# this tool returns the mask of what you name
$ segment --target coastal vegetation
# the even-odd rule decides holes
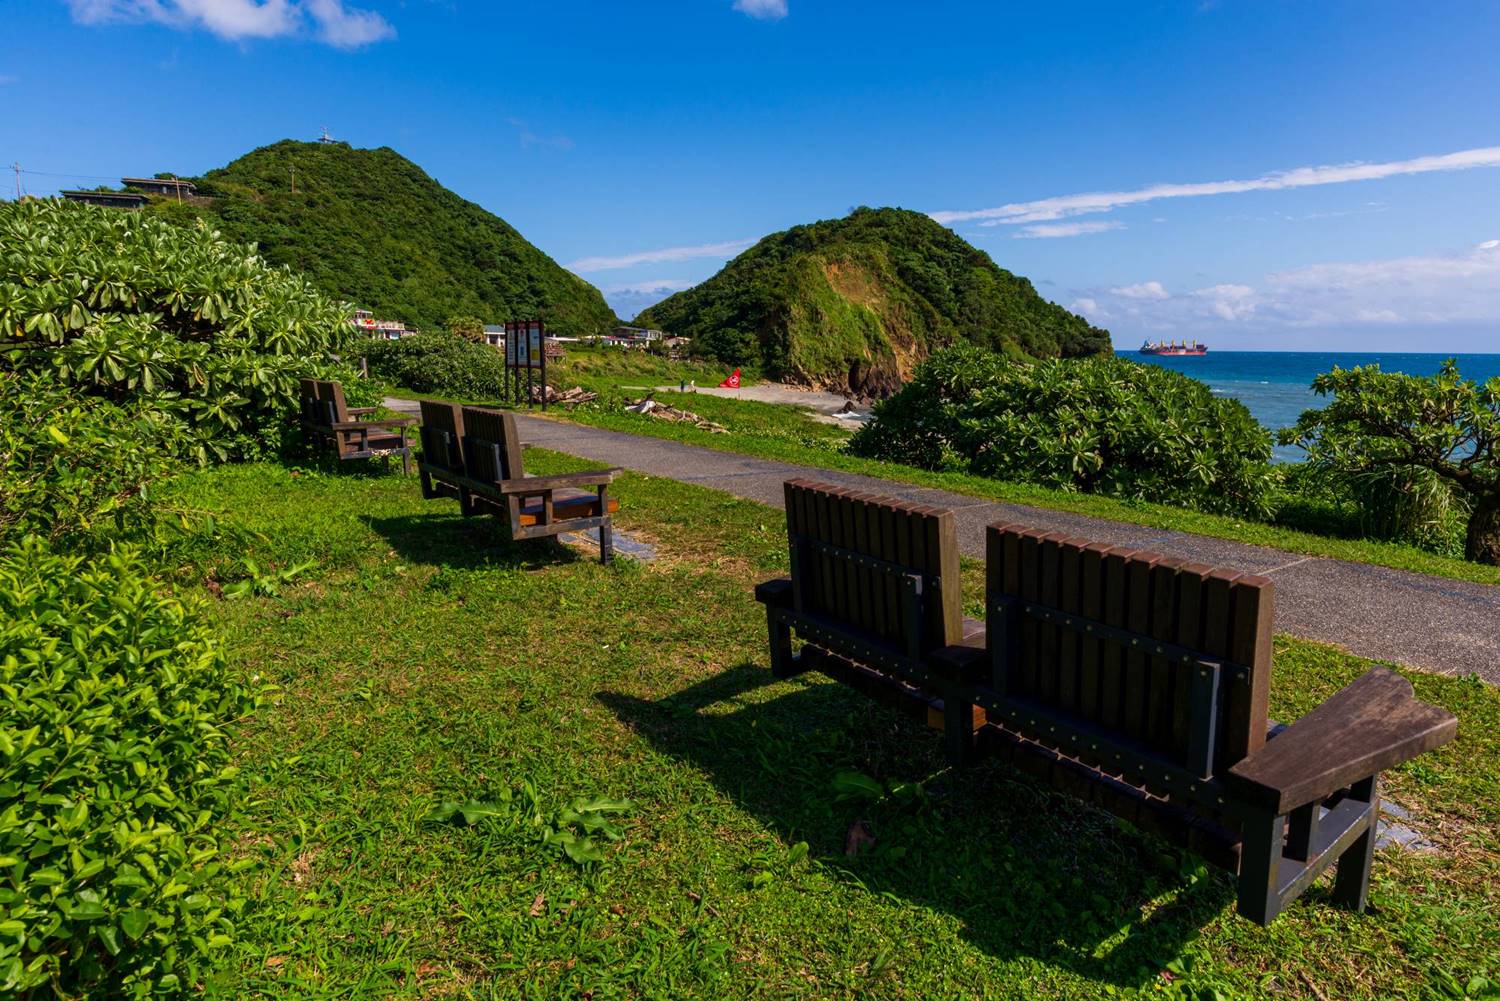
[[[159,427],[174,454],[204,462],[274,455],[283,445],[300,378],[352,374],[331,361],[354,337],[346,308],[315,290],[305,279],[256,255],[250,248],[226,241],[203,224],[175,225],[158,218],[57,201],[28,201],[0,207],[0,345],[8,370],[52,381],[76,396],[82,409],[111,403]]]
[[[1038,295],[1030,281],[1003,269],[948,228],[920,213],[892,208],[858,208],[844,218],[820,221],[766,236],[709,279],[644,311],[635,322],[693,338],[693,353],[728,364],[755,367],[777,378],[876,396],[894,393],[919,361],[937,349],[962,340],[1014,358],[1079,356],[1110,352],[1108,333]]]
[[[493,398],[498,396],[504,379],[504,358],[495,347],[466,338],[459,333],[438,331],[391,341],[374,341],[363,348],[371,376],[420,394],[467,398]]]
[[[346,144],[283,141],[255,150],[194,180],[201,198],[185,204],[163,199],[152,202],[151,210],[173,217],[200,217],[233,241],[256,244],[268,262],[294,267],[323,293],[430,332],[439,329],[452,316],[469,315],[491,323],[540,316],[552,332],[569,335],[600,334],[618,321],[598,290],[558,265],[502,219],[455,194],[391,148],[357,149]]]
[[[1294,427],[1283,432],[1283,441],[1306,448],[1310,468],[1363,502],[1369,520],[1386,532],[1409,534],[1435,528],[1438,535],[1451,537],[1454,522],[1463,522],[1463,549],[1466,559],[1500,566],[1500,381],[1497,377],[1483,384],[1464,379],[1451,359],[1436,375],[1427,378],[1380,370],[1377,365],[1334,370],[1316,377],[1312,389],[1331,400],[1327,406],[1306,412]]]
[[[1205,384],[1173,371],[1116,358],[1020,363],[982,349],[959,345],[928,358],[901,392],[875,406],[874,419],[855,434],[848,446],[854,455],[906,463],[926,469],[955,471],[1137,501],[1149,500],[1215,513],[1264,517],[1271,511],[1271,436],[1238,401],[1215,397]]]

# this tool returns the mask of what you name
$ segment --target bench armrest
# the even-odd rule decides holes
[[[989,670],[990,663],[988,651],[983,646],[984,633],[978,634],[979,646],[973,645],[973,637],[967,637],[966,642],[947,646],[931,651],[927,656],[928,668],[941,680],[967,684],[982,680]]]
[[[1336,791],[1448,742],[1456,734],[1457,720],[1452,714],[1417,700],[1409,681],[1387,668],[1373,668],[1230,769],[1225,782],[1237,800],[1277,816],[1329,796]]]
[[[589,486],[598,486],[610,484],[622,470],[618,468],[611,469],[525,478],[502,481],[496,485],[501,495],[526,495],[539,494],[556,489]]]
[[[793,596],[793,584],[791,578],[776,578],[756,584],[754,588],[754,596],[756,601],[774,607],[791,607]]]
[[[392,429],[409,427],[417,423],[416,418],[408,417],[386,418],[370,420],[360,420],[344,422],[339,422],[326,426],[335,431],[352,431],[367,430],[371,428],[381,428]]]

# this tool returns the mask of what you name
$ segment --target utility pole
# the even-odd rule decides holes
[[[21,198],[21,167],[19,162],[14,162],[13,166],[15,177],[16,201],[19,202]]]
[[[292,194],[297,194],[297,166],[294,162],[292,165]]]

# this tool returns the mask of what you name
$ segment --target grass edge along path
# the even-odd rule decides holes
[[[988,500],[1072,513],[1170,531],[1177,531],[1283,550],[1300,555],[1332,558],[1481,584],[1500,585],[1500,569],[1398,543],[1328,536],[1247,519],[1205,513],[1171,506],[1123,500],[955,472],[936,472],[892,462],[856,457],[833,449],[828,426],[815,422],[806,408],[690,393],[659,391],[654,394],[659,401],[696,412],[728,428],[728,433],[713,433],[685,423],[674,423],[598,405],[522,409],[518,412],[614,431],[702,446],[718,451],[899,481],[910,485],[935,488]],[[420,393],[396,387],[392,399],[409,402],[422,398],[482,406],[502,406],[494,401],[467,400]],[[619,388],[581,380],[589,388]],[[613,407],[621,401],[608,397],[603,406]]]
[[[251,558],[263,569],[319,563],[261,596],[212,604],[236,665],[280,684],[282,692],[236,739],[256,793],[237,830],[241,852],[255,860],[240,951],[209,997],[922,997],[1407,998],[1487,996],[1499,952],[1500,693],[1482,683],[1404,671],[1422,696],[1461,716],[1457,741],[1391,773],[1386,791],[1437,846],[1436,854],[1382,852],[1374,870],[1372,912],[1359,917],[1327,906],[1327,887],[1316,887],[1268,930],[1234,918],[1228,878],[1089,808],[986,764],[958,775],[945,771],[936,736],[842,687],[813,677],[775,683],[765,668],[763,620],[749,593],[753,582],[786,570],[780,512],[704,488],[626,473],[617,483],[621,527],[650,539],[661,554],[655,564],[606,566],[552,543],[506,544],[492,519],[461,520],[452,501],[422,502],[414,478],[240,466],[190,474],[173,492],[184,506],[215,512],[215,523],[176,548],[179,581],[228,580]],[[1325,646],[1279,638],[1271,713],[1294,720],[1369,665]],[[565,817],[571,806],[602,819],[597,860],[577,863],[538,832],[583,829]],[[581,468],[584,463],[534,448],[527,459],[539,474]],[[444,800],[473,808],[475,821],[428,819]],[[846,833],[862,820],[876,844],[847,856]],[[977,601],[981,568],[967,564],[964,589]]]
[[[934,472],[896,463],[867,459],[787,440],[736,434],[733,428],[726,434],[714,434],[689,425],[652,420],[649,416],[578,408],[571,412],[548,411],[545,416],[616,431],[674,440],[727,452],[895,480],[917,486],[932,487],[982,499],[1049,509],[1280,549],[1301,555],[1333,558],[1482,584],[1500,585],[1500,567],[1490,567],[1396,543],[1325,536],[1251,520],[1199,512],[1183,508],[1078,493],[962,473]],[[657,397],[676,406],[692,408],[693,394],[660,393]],[[740,406],[771,407],[780,405],[735,401]]]

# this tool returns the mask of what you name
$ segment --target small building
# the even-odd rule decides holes
[[[503,350],[505,343],[505,329],[503,325],[498,325],[486,324],[483,328],[483,337],[486,344]]]
[[[124,177],[121,183],[127,188],[152,194],[179,197],[193,197],[196,193],[195,185],[191,182],[174,178],[138,178]]]
[[[612,330],[611,335],[616,338],[627,341],[643,342],[647,343],[661,340],[664,335],[661,330],[628,326],[618,326]]]
[[[66,200],[108,207],[138,209],[146,203],[147,199],[145,195],[132,192],[64,190],[59,192]]]
[[[356,310],[351,321],[352,325],[377,339],[386,340],[397,340],[420,333],[417,329],[408,327],[403,321],[383,320],[376,319],[370,310]]]

